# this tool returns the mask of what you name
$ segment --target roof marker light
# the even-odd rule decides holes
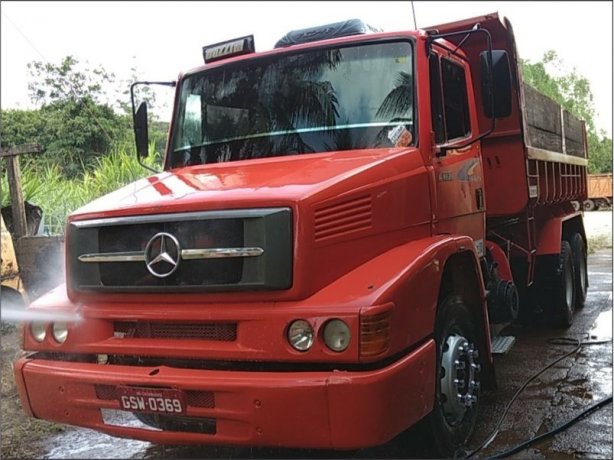
[[[242,37],[202,47],[204,62],[207,63],[214,62],[220,60],[241,55],[253,53],[255,52],[254,36],[252,35]]]

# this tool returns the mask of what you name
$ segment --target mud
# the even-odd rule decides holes
[[[484,458],[506,450],[536,435],[544,433],[572,418],[590,405],[612,394],[612,256],[609,248],[589,256],[589,291],[586,306],[577,312],[574,324],[569,330],[555,329],[543,322],[537,321],[529,326],[513,325],[504,330],[503,335],[514,335],[518,340],[508,354],[496,358],[498,390],[481,393],[481,413],[476,431],[469,444],[469,448],[474,448],[490,435],[505,406],[520,385],[533,374],[574,347],[549,344],[548,339],[562,336],[592,341],[607,341],[597,344],[584,346],[578,353],[560,362],[527,387],[510,410],[495,440],[473,458]],[[49,438],[41,458],[325,458],[429,458],[435,455],[424,443],[419,430],[410,430],[383,446],[350,453],[335,453],[313,450],[216,448],[203,446],[163,447],[144,442],[114,438],[89,430],[75,428]],[[612,406],[609,405],[561,433],[511,457],[535,459],[550,458],[577,458],[612,459]]]

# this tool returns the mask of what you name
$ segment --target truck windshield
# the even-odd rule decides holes
[[[412,145],[414,141],[414,98],[412,46],[408,41],[366,44],[272,56],[245,61],[204,71],[185,78],[181,88],[179,107],[176,113],[170,160],[171,168],[198,164],[343,150]]]

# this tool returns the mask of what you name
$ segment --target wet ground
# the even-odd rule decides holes
[[[568,345],[553,345],[548,339],[564,337],[607,343],[583,346],[579,352],[557,364],[528,386],[511,407],[494,441],[477,454],[475,458],[484,458],[506,450],[532,437],[549,431],[570,419],[592,404],[612,394],[612,249],[605,249],[589,256],[589,279],[590,284],[586,306],[577,312],[574,324],[569,330],[555,329],[538,319],[529,326],[514,325],[507,328],[502,335],[513,335],[518,339],[509,353],[496,358],[498,389],[482,393],[480,420],[469,447],[473,449],[489,436],[510,399],[525,380],[550,363],[574,348]],[[70,429],[47,440],[43,458],[286,458],[314,457],[330,458],[333,453],[308,450],[287,450],[196,447],[163,447],[144,442],[113,438],[93,431],[82,429]],[[575,458],[612,459],[612,405],[610,404],[561,433],[513,456],[510,458]],[[352,458],[428,458],[434,455],[421,441],[420,434],[414,430],[400,436],[383,446],[351,453]],[[349,457],[348,453],[335,456]]]

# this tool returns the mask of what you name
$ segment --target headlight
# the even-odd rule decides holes
[[[39,321],[33,321],[30,325],[30,331],[33,337],[37,342],[41,342],[45,339],[46,335],[46,329],[47,323]]]
[[[292,347],[299,351],[305,351],[312,347],[314,341],[313,334],[313,330],[310,324],[304,320],[295,320],[290,326],[288,330],[288,340]]]
[[[67,322],[55,322],[52,326],[52,334],[55,340],[59,343],[63,343],[67,340],[68,331]]]
[[[350,330],[346,323],[338,319],[333,319],[326,324],[323,335],[325,343],[332,351],[339,352],[344,351],[350,345],[351,334]]]

